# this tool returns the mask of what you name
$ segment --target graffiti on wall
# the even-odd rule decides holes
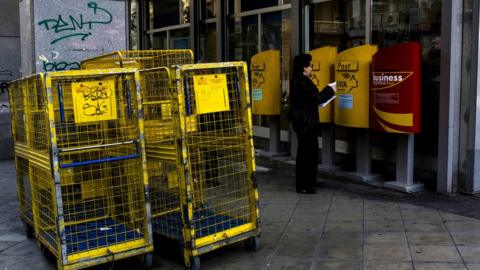
[[[92,36],[92,30],[98,25],[103,25],[112,23],[113,17],[109,10],[101,7],[95,2],[89,2],[87,5],[87,12],[73,15],[69,15],[64,17],[60,14],[56,17],[43,19],[37,23],[45,30],[54,33],[54,38],[50,42],[51,45],[66,39],[75,38],[79,38],[80,41],[85,41],[88,37]]]

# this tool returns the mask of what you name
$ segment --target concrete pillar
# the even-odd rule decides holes
[[[19,9],[18,2],[17,0],[2,0],[2,7],[0,10],[0,18],[7,18],[0,25],[0,69],[0,159],[8,159],[13,157],[13,142],[11,134],[11,120],[9,103],[8,98],[8,88],[9,82],[20,77],[21,58],[19,49],[20,45]]]

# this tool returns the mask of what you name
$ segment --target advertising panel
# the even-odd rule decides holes
[[[420,132],[420,100],[421,78],[421,45],[416,42],[408,42],[383,49],[374,55],[372,60],[371,87],[371,126],[374,130],[392,133],[416,133]]]

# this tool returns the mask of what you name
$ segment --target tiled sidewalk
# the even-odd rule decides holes
[[[480,220],[412,204],[405,198],[400,199],[395,192],[381,199],[352,191],[356,188],[366,190],[364,186],[352,185],[347,187],[335,181],[326,181],[327,185],[314,195],[299,195],[294,192],[293,178],[283,172],[271,171],[258,174],[261,203],[261,216],[263,225],[262,246],[258,252],[252,253],[244,250],[243,245],[238,244],[213,252],[202,257],[202,269],[330,269],[353,270],[358,269],[401,270],[405,269],[428,270],[456,269],[480,270]],[[41,254],[34,241],[25,238],[21,224],[17,216],[18,206],[16,199],[13,161],[0,161],[0,233],[0,269],[55,269],[54,263],[48,262]],[[183,269],[180,261],[164,256],[158,252],[154,269]],[[135,260],[128,260],[115,263],[115,269],[139,269]]]

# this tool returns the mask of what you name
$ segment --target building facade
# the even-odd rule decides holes
[[[414,157],[415,177],[433,189],[443,193],[465,192],[470,193],[480,193],[478,137],[477,133],[478,111],[476,103],[478,96],[478,1],[406,0],[316,0],[304,1],[276,0],[260,1],[238,0],[184,0],[148,1],[130,0],[131,48],[144,49],[160,49],[193,48],[197,62],[244,60],[250,63],[252,56],[262,51],[275,50],[280,51],[282,112],[277,116],[254,116],[257,147],[269,153],[286,153],[295,156],[295,134],[291,131],[285,111],[288,92],[292,56],[296,54],[325,46],[336,46],[338,52],[365,44],[377,45],[379,49],[409,41],[419,42],[421,46],[422,75],[421,94],[421,132],[414,136]],[[334,125],[332,135],[325,131],[322,137],[323,151],[328,150],[327,143],[333,140],[335,154],[331,163],[336,166],[340,165],[346,170],[354,170],[359,167],[355,160],[364,158],[358,151],[371,152],[371,173],[379,173],[388,178],[397,164],[395,155],[398,135],[368,131],[366,142],[368,149],[358,148],[360,132]]]
[[[471,0],[450,1],[438,0],[288,0],[126,0],[122,1],[98,0],[96,5],[108,10],[113,19],[97,27],[110,27],[117,30],[116,38],[121,34],[122,25],[109,23],[125,14],[125,37],[118,42],[109,37],[104,42],[90,46],[89,39],[106,31],[99,28],[80,42],[69,43],[75,52],[87,52],[91,55],[125,47],[132,49],[169,49],[192,48],[197,62],[228,61],[242,60],[251,64],[254,56],[261,52],[276,51],[280,56],[279,93],[280,113],[272,115],[254,115],[256,149],[268,156],[295,156],[296,140],[287,116],[289,85],[293,55],[332,45],[339,52],[367,44],[375,45],[380,49],[410,41],[421,43],[421,131],[410,137],[364,129],[354,129],[332,124],[324,124],[320,137],[322,153],[321,163],[328,167],[370,175],[380,174],[383,179],[396,179],[399,171],[412,169],[412,177],[422,182],[429,188],[442,193],[466,192],[471,194],[480,193],[480,124],[478,68],[479,58],[479,2]],[[35,51],[41,44],[41,30],[53,30],[27,16],[36,7],[33,0],[21,0],[20,5],[20,23],[15,23],[14,34],[3,25],[0,32],[0,41],[4,43],[9,36],[18,37],[18,32],[22,33],[22,51],[23,75],[27,75],[44,61]],[[90,10],[87,1],[78,1],[78,8],[69,5],[69,15],[86,14],[100,16]],[[15,63],[2,56],[0,60],[0,83],[4,83],[4,62]],[[125,13],[121,8],[109,2],[124,2]],[[57,9],[48,9],[53,16],[62,13]],[[46,45],[60,45],[55,35],[53,41]],[[42,54],[49,59],[59,55],[47,53]],[[0,91],[0,106],[5,99]],[[94,19],[97,23],[108,17]],[[3,10],[15,10],[16,5]],[[409,156],[401,162],[403,154]]]

